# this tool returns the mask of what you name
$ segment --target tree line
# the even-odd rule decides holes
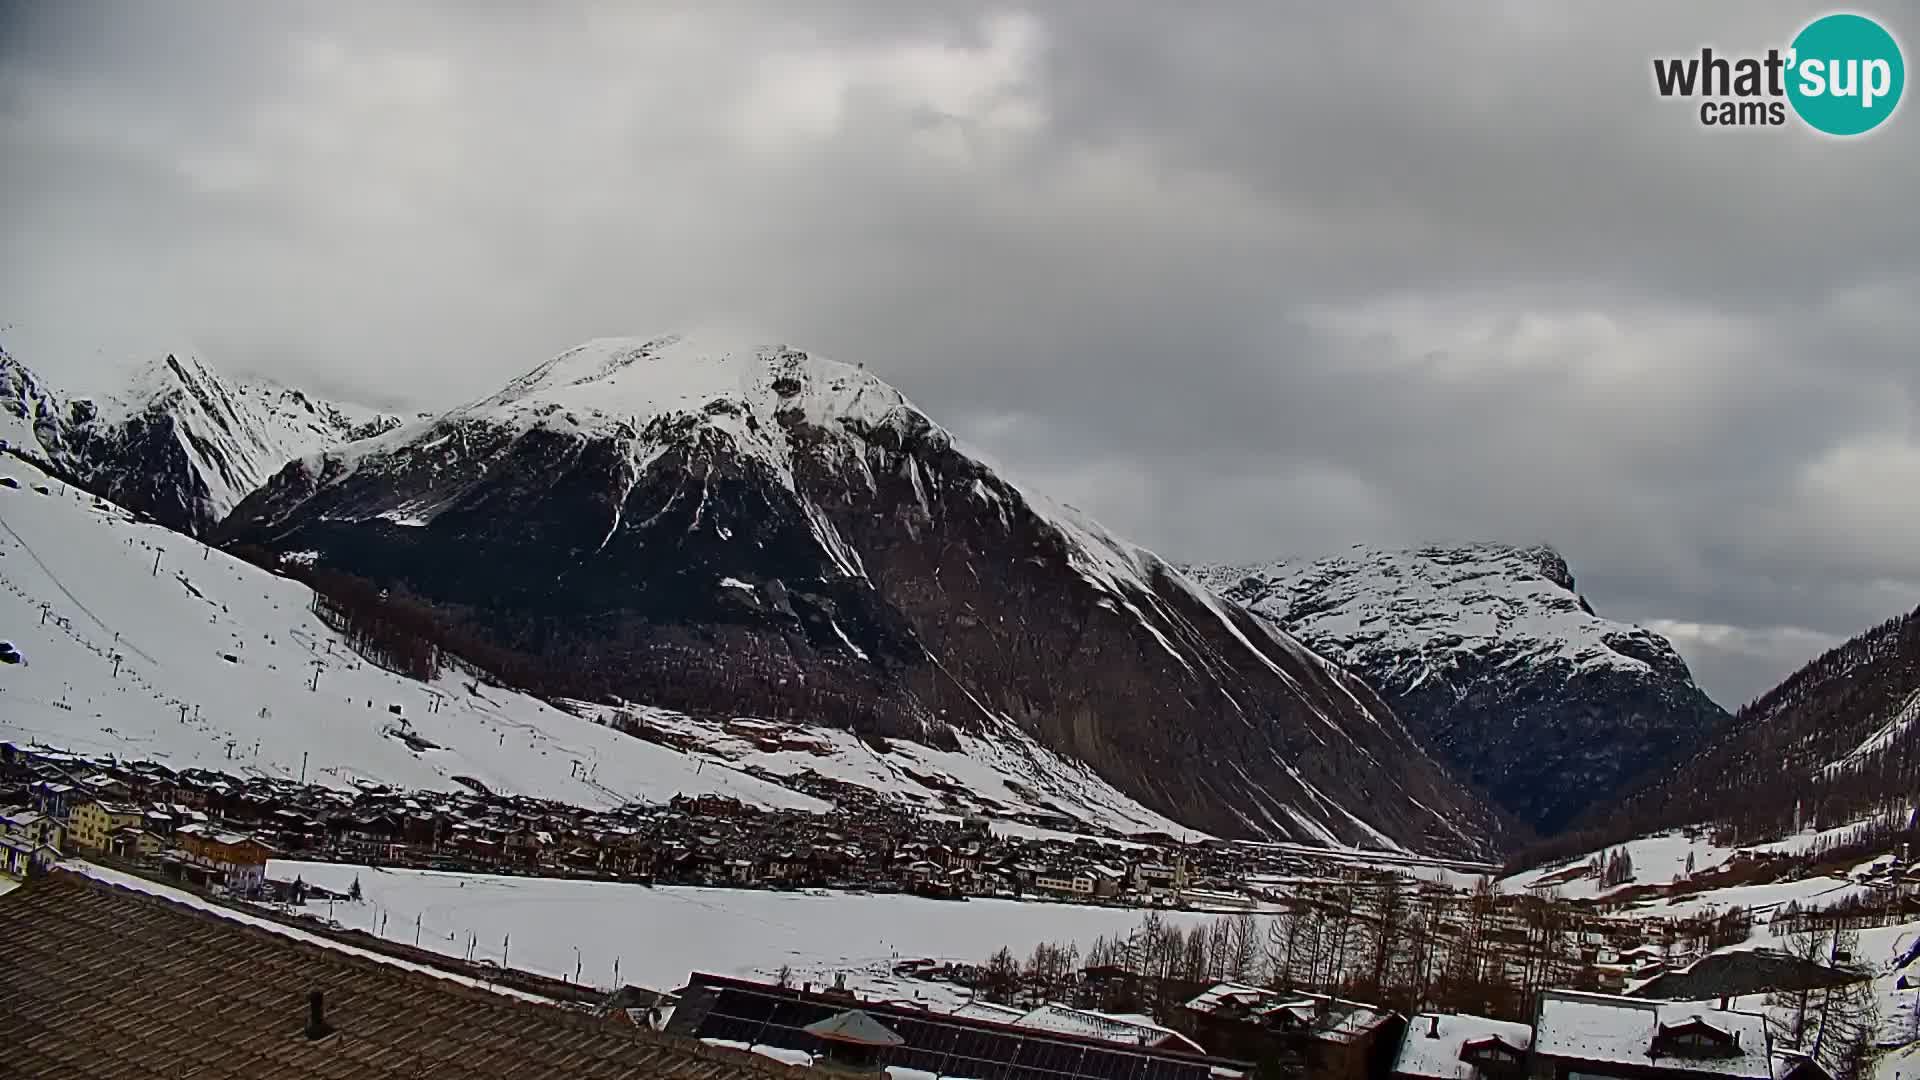
[[[824,655],[809,659],[804,678],[798,676],[796,655],[770,650],[764,635],[744,626],[713,625],[696,631],[641,623],[624,615],[619,626],[599,626],[591,615],[565,620],[522,613],[480,612],[442,603],[350,573],[289,560],[262,546],[239,544],[228,553],[312,589],[311,609],[366,659],[407,676],[427,681],[458,661],[514,690],[542,698],[614,702],[631,695],[637,681],[644,681],[648,704],[696,715],[730,716],[746,713],[767,718],[813,721],[828,715],[853,732],[872,737],[907,737],[952,750],[958,745],[950,726],[929,713],[886,671]]]
[[[977,991],[987,1000],[1016,1006],[1054,999],[1104,1011],[1146,1012],[1167,1023],[1177,1015],[1176,1007],[1211,984],[1228,982],[1353,999],[1403,1012],[1438,1009],[1525,1020],[1539,991],[1551,987],[1599,988],[1598,974],[1580,941],[1586,917],[1553,895],[1504,895],[1486,878],[1467,895],[1436,887],[1414,887],[1403,877],[1346,880],[1292,899],[1276,913],[1236,914],[1185,925],[1151,910],[1127,933],[1098,937],[1082,949],[1076,943],[1043,943],[1024,959],[1004,947],[981,965]],[[1125,973],[1123,978],[1090,978],[1086,972]]]

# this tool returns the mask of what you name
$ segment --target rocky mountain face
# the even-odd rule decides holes
[[[170,354],[140,370],[131,382],[111,395],[73,398],[55,390],[17,360],[0,349],[0,440],[53,466],[94,492],[176,529],[198,535],[206,533],[240,501],[293,457],[393,429],[400,418],[334,404],[273,383],[225,379],[205,362],[185,353]]]
[[[370,579],[574,680],[577,696],[618,696],[687,710],[823,720],[878,738],[951,739],[950,732],[1020,732],[1090,768],[1155,811],[1217,834],[1461,853],[1486,852],[1499,838],[1495,816],[1431,759],[1368,686],[1269,624],[1220,599],[1165,562],[995,474],[892,388],[864,371],[797,350],[674,338],[596,340],[537,367],[487,400],[290,464],[238,506],[217,534],[223,541],[263,546],[311,566]]]
[[[1682,760],[1723,728],[1730,718],[1695,685],[1683,659],[1663,637],[1645,629],[1599,617],[1580,595],[1564,559],[1550,548],[1479,544],[1406,551],[1360,548],[1329,558],[1191,569],[1195,577],[1359,675],[1380,692],[1418,742],[1497,805],[1542,835],[1560,831],[1591,806],[1608,804],[1639,777]]]

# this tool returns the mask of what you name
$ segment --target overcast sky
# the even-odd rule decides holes
[[[0,2],[0,343],[57,382],[84,384],[100,365],[189,343],[221,368],[269,375],[361,402],[429,408],[473,397],[581,339],[728,322],[868,366],[1016,474],[1176,560],[1250,560],[1371,543],[1483,538],[1558,545],[1598,610],[1669,633],[1718,700],[1737,705],[1827,646],[1920,602],[1920,117],[1910,102],[1872,136],[1839,142],[1793,128],[1703,129],[1693,106],[1653,96],[1652,57],[1781,47],[1822,6],[1056,2],[1032,9],[956,3],[264,4]],[[1885,4],[1881,20],[1914,49],[1920,25],[1909,8]]]

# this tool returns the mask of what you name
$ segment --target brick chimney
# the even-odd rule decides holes
[[[325,1022],[323,992],[316,990],[308,995],[308,1016],[304,1032],[305,1037],[310,1040],[319,1040],[333,1033],[334,1029]]]

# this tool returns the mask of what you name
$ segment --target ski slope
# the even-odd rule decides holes
[[[26,655],[25,665],[0,665],[0,739],[226,771],[295,777],[342,788],[367,782],[436,790],[462,790],[454,776],[475,778],[492,789],[598,808],[683,794],[722,794],[766,808],[822,811],[830,804],[777,782],[810,769],[925,809],[953,806],[949,793],[964,792],[964,806],[1001,814],[1053,808],[1091,825],[1129,832],[1179,829],[1078,767],[1023,739],[999,744],[972,739],[959,754],[897,741],[885,755],[831,728],[792,727],[816,752],[762,753],[713,725],[643,705],[631,708],[655,727],[698,737],[691,752],[638,739],[539,701],[453,672],[428,685],[365,662],[310,611],[308,589],[161,527],[136,522],[125,511],[47,477],[27,462],[0,456],[0,474],[21,486],[0,486],[0,636]],[[401,728],[439,749],[417,749],[400,736]]]
[[[299,777],[335,786],[366,782],[459,791],[454,775],[470,776],[496,789],[595,807],[686,793],[720,793],[772,808],[825,809],[817,799],[610,730],[517,694],[452,674],[429,686],[364,662],[308,610],[309,590],[167,530],[135,522],[120,509],[58,484],[17,459],[0,459],[0,476],[14,476],[21,488],[0,487],[0,636],[24,653],[26,664],[0,666],[0,739],[248,773]],[[413,734],[442,748],[417,751],[391,732],[403,717]]]

